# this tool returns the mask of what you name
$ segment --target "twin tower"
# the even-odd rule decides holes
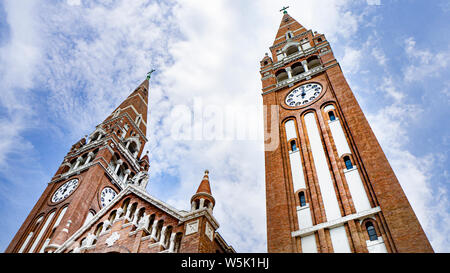
[[[369,125],[343,75],[329,44],[323,35],[306,29],[285,12],[270,53],[261,60],[262,94],[264,104],[273,110],[265,112],[265,129],[272,138],[266,140],[265,162],[266,178],[267,241],[269,252],[331,253],[336,252],[433,252],[432,248]],[[74,144],[42,195],[9,245],[5,252],[32,253],[63,253],[124,252],[129,253],[184,252],[235,253],[216,230],[220,225],[212,214],[216,201],[211,192],[208,170],[204,175],[199,187],[190,200],[191,211],[179,210],[148,194],[145,189],[148,182],[149,157],[142,154],[146,141],[149,77],[109,116],[87,137]]]

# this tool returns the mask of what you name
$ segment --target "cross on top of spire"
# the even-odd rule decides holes
[[[289,7],[288,5],[287,7],[283,7],[280,11],[281,12],[282,10],[283,14],[287,14],[287,10]]]
[[[156,71],[155,69],[150,69],[152,70],[148,72],[147,75],[147,80],[150,80],[151,76],[152,73]]]

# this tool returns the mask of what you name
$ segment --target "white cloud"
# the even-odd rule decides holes
[[[81,4],[81,0],[67,0],[67,4],[71,6],[80,6]]]
[[[0,84],[2,88],[0,99],[0,106],[4,109],[4,114],[0,119],[0,125],[2,134],[0,134],[0,165],[8,164],[6,160],[11,153],[17,153],[30,145],[26,140],[21,137],[21,133],[25,130],[35,125],[33,121],[34,111],[29,99],[31,95],[30,89],[34,86],[35,69],[41,57],[39,45],[40,41],[35,32],[38,27],[33,11],[36,6],[36,1],[29,1],[25,6],[15,1],[5,1],[4,5],[7,15],[6,21],[10,30],[10,40],[5,43],[0,49]]]
[[[444,49],[439,52],[432,52],[428,49],[423,49],[417,48],[415,39],[412,36],[404,40],[405,47],[405,51],[410,61],[410,65],[404,69],[404,79],[408,82],[420,81],[428,77],[435,77],[440,74],[448,68],[450,61],[450,49]]]
[[[345,73],[352,74],[358,72],[359,70],[363,55],[362,54],[362,50],[349,47],[345,47],[345,52],[343,57],[341,61],[340,62],[342,66]]]

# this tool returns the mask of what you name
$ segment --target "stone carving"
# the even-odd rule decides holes
[[[90,233],[89,233],[86,238],[85,242],[86,243],[82,245],[85,246],[89,246],[93,245],[93,243],[97,238],[94,234]]]
[[[213,239],[213,230],[208,222],[206,222],[205,233],[210,240],[212,241]]]
[[[143,185],[142,181],[148,179],[148,173],[143,171],[141,171],[135,175],[131,180],[131,184],[138,186]]]
[[[142,216],[138,223],[138,229],[140,229],[144,228],[148,226],[149,222],[150,215],[146,215],[144,214],[143,218]]]
[[[198,231],[199,222],[198,220],[196,221],[191,222],[186,225],[186,233],[184,234],[189,235],[195,233]]]
[[[112,233],[110,237],[105,240],[107,241],[105,241],[108,246],[109,247],[113,246],[116,241],[120,238],[120,234],[117,232],[113,232],[115,233]]]

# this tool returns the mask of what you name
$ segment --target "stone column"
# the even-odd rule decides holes
[[[114,174],[117,175],[117,173],[120,167],[123,162],[123,160],[119,159],[117,162],[117,164],[115,170],[114,169]]]
[[[169,250],[169,252],[174,252],[175,240],[176,233],[174,232],[173,232],[170,239]]]
[[[131,208],[132,205],[131,202],[130,202],[127,208],[127,212],[125,216],[125,219],[129,219],[130,218]]]
[[[152,229],[151,238],[154,238],[156,241],[156,237],[157,225],[158,221],[155,219],[153,223]]]
[[[139,211],[137,208],[136,210],[133,217],[133,222],[132,220],[133,225],[137,226],[138,220],[138,216],[140,208]]]
[[[121,207],[118,209],[117,208],[116,217],[113,219],[112,220],[113,223],[116,219],[119,219],[122,215],[124,211]]]
[[[126,169],[128,170],[125,170],[125,174],[124,178],[122,182],[125,184],[126,184],[127,179],[130,173],[131,173],[130,169]]]
[[[92,152],[91,151],[88,155],[88,157],[84,165],[90,164],[89,163],[94,156],[94,153]]]
[[[286,67],[285,69],[288,75],[289,80],[291,77],[292,79],[292,72],[290,67]]]
[[[205,199],[201,198],[200,200],[199,209],[202,209],[204,206]]]
[[[76,161],[76,163],[73,169],[73,170],[77,169],[82,159],[82,157],[78,157]]]
[[[159,242],[161,243],[159,244],[164,244],[165,237],[165,233],[167,226],[163,226],[161,230],[160,238]]]
[[[305,60],[301,62],[306,73],[307,72],[309,71],[307,64],[307,61]]]
[[[109,220],[105,220],[103,224],[103,228],[100,234],[107,231],[110,226],[111,226],[111,222]]]

